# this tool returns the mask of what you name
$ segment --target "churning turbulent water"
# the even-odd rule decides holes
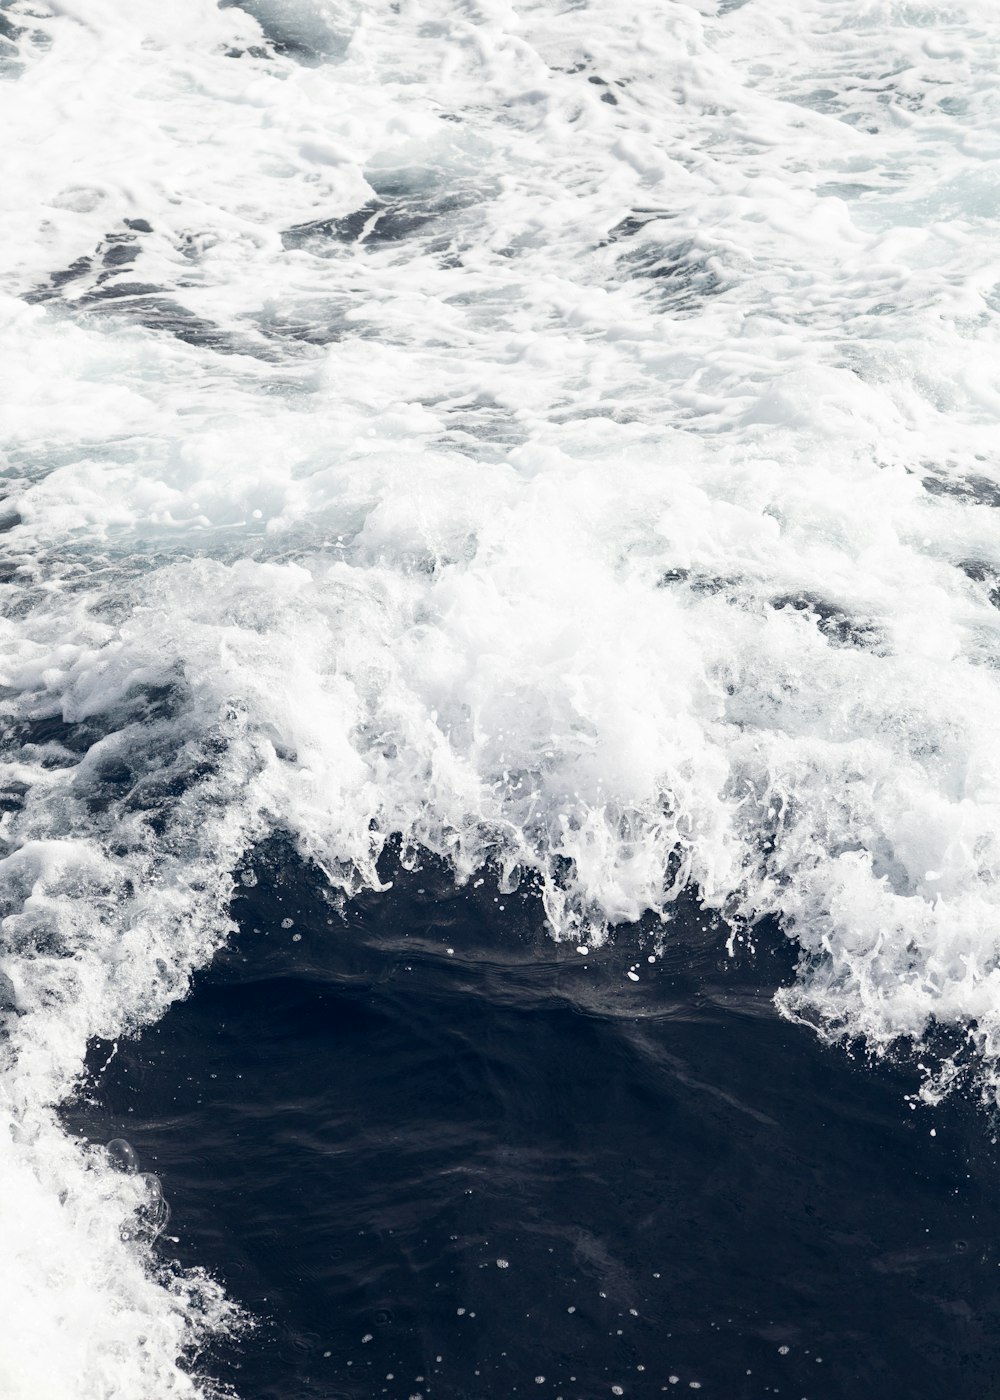
[[[781,1008],[830,1035],[862,1036],[877,1050],[940,1023],[959,1031],[962,1053],[925,1064],[931,1098],[960,1078],[994,1100],[1000,1055],[1000,470],[996,464],[1000,18],[988,0],[650,0],[633,7],[606,0],[243,0],[2,0],[0,21],[3,132],[2,416],[3,1054],[0,1210],[6,1393],[18,1397],[161,1397],[199,1393],[177,1359],[235,1316],[208,1276],[150,1272],[142,1225],[153,1186],[65,1136],[57,1115],[96,1036],[108,1041],[160,1017],[228,935],[233,874],[263,838],[280,831],[345,895],[379,885],[376,862],[389,835],[448,860],[462,880],[489,864],[506,890],[533,881],[555,937],[596,946],[615,924],[670,912],[685,887],[740,929],[773,914],[802,956]]]

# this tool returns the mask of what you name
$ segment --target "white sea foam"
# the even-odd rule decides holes
[[[280,826],[345,889],[376,882],[375,859],[390,832],[449,856],[461,877],[492,860],[507,881],[538,879],[554,934],[582,944],[649,910],[665,915],[685,882],[737,920],[775,913],[804,956],[786,1011],[883,1047],[938,1020],[969,1032],[989,1095],[1000,1050],[1000,563],[997,360],[1000,19],[986,3],[905,4],[892,0],[652,0],[640,6],[440,0],[251,0],[219,9],[207,0],[13,0],[4,52],[0,419],[6,463],[2,704],[5,721],[2,998],[8,1007],[0,1158],[6,1333],[0,1388],[13,1398],[193,1395],[182,1358],[226,1308],[206,1279],[157,1280],[127,1227],[137,1182],[63,1137],[56,1116],[94,1035],[112,1038],[161,1014],[226,935],[230,875],[251,843]]]

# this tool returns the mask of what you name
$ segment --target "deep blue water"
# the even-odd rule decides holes
[[[392,889],[333,910],[320,879],[279,843],[259,853],[251,886],[234,903],[240,934],[161,1022],[118,1049],[94,1045],[91,1085],[68,1115],[72,1127],[99,1142],[124,1135],[162,1180],[173,1212],[161,1256],[208,1267],[258,1321],[246,1335],[198,1361],[201,1370],[235,1386],[243,1400],[343,1400],[373,1396],[482,1400],[519,1395],[583,1400],[689,1391],[735,1400],[777,1395],[809,1400],[903,1396],[955,1400],[1000,1394],[1000,1213],[990,1123],[958,1098],[942,1109],[912,1108],[913,1067],[853,1059],[776,1016],[770,995],[794,971],[790,947],[774,929],[761,928],[755,950],[726,954],[727,930],[690,904],[679,908],[662,957],[650,964],[651,930],[628,929],[587,958],[549,938],[531,893],[505,897],[488,883],[459,890],[430,862],[415,874],[394,869]]]

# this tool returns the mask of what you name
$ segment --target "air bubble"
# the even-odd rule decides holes
[[[139,1160],[137,1153],[128,1141],[122,1138],[117,1138],[110,1141],[106,1146],[105,1151],[111,1162],[118,1170],[131,1174],[138,1172]]]

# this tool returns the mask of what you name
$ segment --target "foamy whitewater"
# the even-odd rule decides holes
[[[160,1016],[230,932],[227,901],[246,852],[280,830],[344,892],[378,884],[374,862],[390,834],[448,857],[461,879],[487,864],[539,884],[554,936],[584,944],[651,910],[665,919],[685,885],[740,929],[772,913],[803,954],[784,1012],[879,1050],[941,1022],[968,1036],[982,1093],[992,1101],[1000,1073],[1000,345],[1000,10],[986,0],[928,4],[886,0],[399,0],[3,0],[0,6],[2,429],[3,1019],[0,1155],[0,1394],[17,1400],[139,1400],[210,1393],[190,1372],[201,1339],[235,1314],[210,1278],[155,1267],[142,1222],[156,1185],[64,1134],[58,1116],[94,1036],[111,1040]],[[960,1062],[927,1061],[927,1095],[944,1093]]]

